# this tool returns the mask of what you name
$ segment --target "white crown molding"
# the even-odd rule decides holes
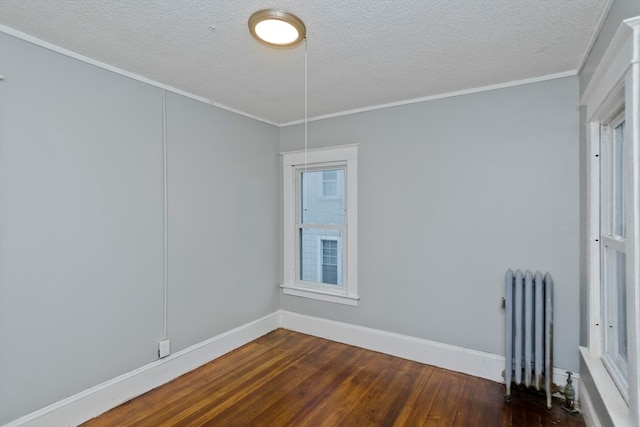
[[[612,89],[621,82],[626,72],[632,64],[638,63],[640,54],[636,51],[637,47],[634,37],[638,37],[640,22],[640,17],[635,17],[623,21],[613,38],[603,57],[596,68],[592,77],[580,100],[580,105],[586,106],[586,117],[587,121],[597,120],[601,109],[606,105],[606,100]]]
[[[7,26],[0,24],[0,32],[64,55],[115,73],[195,100],[228,111],[280,128],[304,123],[304,119],[283,123],[279,123],[259,117],[214,101],[170,86],[127,71],[80,54],[45,41]],[[574,76],[578,74],[577,69],[564,72],[532,78],[468,89],[389,103],[355,109],[308,118],[307,122],[315,121],[365,112],[429,101],[512,87],[561,78]]]
[[[519,86],[568,77],[572,77],[578,75],[577,70],[564,71],[565,72],[525,79],[468,89],[444,93],[436,95],[428,96],[390,103],[383,104],[355,109],[308,118],[306,122],[310,122],[361,113],[376,110],[413,104],[441,99],[454,97],[478,93],[495,90]],[[279,125],[281,128],[305,123],[303,119],[290,122],[284,123]]]
[[[214,101],[173,87],[147,78],[105,63],[53,44],[40,39],[7,26],[0,24],[0,32],[44,48],[53,51],[86,63],[95,66],[158,88],[164,89],[170,92],[187,97],[200,102],[246,117],[271,125],[278,127],[278,123],[259,117]]]

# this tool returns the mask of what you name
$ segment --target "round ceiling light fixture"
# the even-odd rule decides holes
[[[301,19],[291,13],[274,9],[265,9],[256,12],[249,17],[248,25],[252,36],[262,43],[272,47],[292,47],[297,45],[306,37],[306,28]]]

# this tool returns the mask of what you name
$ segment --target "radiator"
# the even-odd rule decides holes
[[[519,269],[515,272],[508,270],[505,281],[506,334],[505,369],[505,383],[506,387],[505,400],[510,401],[512,384],[533,387],[537,390],[544,390],[546,394],[547,408],[551,409],[552,385],[552,331],[553,327],[552,312],[552,304],[553,282],[551,275],[547,273],[543,276],[538,270],[534,275],[528,270],[523,274]]]

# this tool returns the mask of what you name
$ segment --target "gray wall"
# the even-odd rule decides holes
[[[578,78],[573,77],[317,121],[309,123],[309,147],[359,143],[359,307],[352,307],[285,295],[281,295],[281,309],[390,331],[497,354],[504,354],[504,314],[500,306],[506,269],[517,267],[550,271],[555,280],[555,366],[578,370],[579,292]],[[302,149],[302,126],[294,126],[281,129],[281,151]]]
[[[169,181],[169,277],[170,289],[169,336],[178,350],[202,341],[212,336],[276,311],[279,305],[277,285],[280,267],[276,243],[279,238],[278,224],[280,216],[277,141],[277,128],[174,94],[167,94]]]
[[[162,90],[104,70],[0,33],[0,73],[6,77],[0,86],[0,425],[157,359],[157,341],[162,338],[163,228],[162,121]],[[169,334],[173,352],[276,310],[279,304],[276,284],[279,267],[276,245],[279,219],[278,136],[277,128],[169,93],[167,101],[168,112],[170,249],[169,262]]]

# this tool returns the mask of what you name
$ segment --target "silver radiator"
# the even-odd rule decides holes
[[[509,269],[506,274],[505,285],[505,297],[506,319],[505,383],[506,387],[505,400],[510,401],[512,384],[520,385],[546,391],[547,407],[551,409],[552,383],[552,332],[553,328],[552,307],[553,281],[551,276],[548,272],[544,276],[538,271],[533,275],[528,269],[524,274],[519,270],[513,271]]]

